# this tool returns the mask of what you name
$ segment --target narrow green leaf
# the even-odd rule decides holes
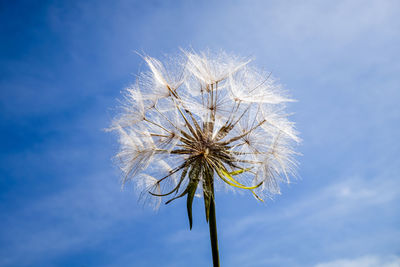
[[[213,197],[212,193],[213,173],[212,168],[206,165],[204,173],[203,190],[204,202],[205,208],[206,218],[207,224],[209,221],[210,209],[210,205]]]
[[[200,172],[202,168],[201,162],[197,163],[196,161],[192,166],[189,172],[189,183],[186,189],[188,194],[187,199],[187,209],[189,221],[190,229],[192,229],[193,220],[192,219],[192,205],[194,196],[200,179],[198,177]]]
[[[211,198],[209,194],[204,191],[203,190],[204,201],[206,217],[206,220],[207,224],[209,220],[210,208],[210,204]]]
[[[181,185],[184,179],[185,178],[189,168],[189,166],[186,166],[181,175],[180,181],[178,183],[176,189],[176,193],[178,192]]]
[[[236,171],[230,172],[228,173],[231,175],[237,175],[244,172],[244,171],[248,171],[252,168],[248,168],[246,169],[241,169]],[[264,200],[260,197],[252,190],[251,191],[252,193],[256,199],[262,202],[264,202]],[[243,184],[239,183],[235,180],[233,179],[234,180],[231,182],[235,182],[237,185],[244,186]]]
[[[190,229],[192,229],[193,220],[192,217],[192,208],[193,200],[197,187],[199,180],[200,179],[194,179],[189,183],[188,188],[187,205],[188,218],[189,218]]]
[[[183,181],[186,175],[188,169],[188,165],[187,168],[186,166],[182,172],[181,177],[176,187],[171,191],[167,193],[163,194],[159,194],[153,193],[149,191],[149,192],[151,195],[161,197],[169,195],[173,193],[174,192],[178,192],[179,189],[181,184]]]
[[[182,197],[188,193],[188,186],[181,194],[165,202],[165,204],[168,204],[174,200],[175,200]]]
[[[231,172],[228,173],[232,176],[234,176],[250,170],[252,168],[247,168],[245,169],[241,169]]]
[[[256,199],[262,202],[264,202],[264,200],[257,195],[252,189],[251,191]]]
[[[222,180],[228,184],[235,187],[243,189],[247,189],[249,190],[258,188],[264,182],[260,182],[258,185],[249,187],[242,185],[233,178],[229,173],[222,169],[218,170],[217,168],[217,173]],[[228,178],[229,180],[225,179]]]

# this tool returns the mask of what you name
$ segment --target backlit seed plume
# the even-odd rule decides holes
[[[265,73],[252,66],[251,62],[222,52],[217,54],[182,51],[181,55],[163,62],[148,56],[143,56],[149,70],[139,74],[135,83],[125,89],[122,111],[110,128],[119,134],[120,152],[116,155],[124,175],[122,182],[132,181],[146,199],[151,200],[157,208],[163,199],[168,203],[175,199],[187,196],[189,219],[191,224],[191,204],[196,193],[204,196],[208,217],[207,204],[213,196],[214,188],[229,188],[246,191],[259,200],[279,193],[279,182],[289,183],[289,179],[295,172],[296,164],[292,147],[299,139],[292,123],[284,112],[285,103],[293,101],[285,95],[282,88],[269,73]]]

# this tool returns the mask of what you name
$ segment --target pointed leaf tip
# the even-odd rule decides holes
[[[188,186],[187,206],[188,217],[189,221],[190,231],[192,228],[193,221],[192,216],[192,206],[194,197],[197,187],[199,180],[197,179],[191,180]]]

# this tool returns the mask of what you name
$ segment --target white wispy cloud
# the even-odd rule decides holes
[[[245,266],[251,260],[252,266],[264,266],[268,264],[276,266],[304,266],[304,264],[311,264],[310,260],[298,258],[298,253],[310,246],[320,246],[320,255],[346,255],[362,251],[370,253],[378,253],[398,244],[399,231],[395,231],[394,226],[387,218],[394,218],[396,214],[394,207],[400,198],[400,181],[393,179],[387,175],[383,174],[372,178],[362,177],[356,175],[340,178],[334,182],[310,194],[306,193],[298,199],[294,199],[287,205],[282,205],[266,207],[265,212],[258,212],[239,218],[222,221],[226,228],[222,238],[232,240],[229,246],[232,251],[240,251],[240,253],[235,253],[232,262],[239,262]],[[294,254],[288,253],[293,249],[299,250]],[[371,228],[367,234],[363,232],[365,228]],[[311,253],[307,249],[304,253]]]
[[[331,261],[326,262],[322,262],[315,265],[315,267],[400,267],[400,257],[396,256],[385,256],[387,257],[372,255],[367,256],[350,259],[339,259]]]
[[[394,201],[400,199],[400,193],[398,189],[400,186],[400,181],[393,179],[387,174],[383,174],[374,178],[367,178],[354,175],[337,179],[337,181],[322,187],[312,194],[306,194],[302,196],[287,207],[282,207],[284,208],[272,217],[267,214],[252,214],[237,221],[228,228],[228,233],[243,233],[253,226],[265,222],[276,223],[280,221],[295,219],[303,223],[308,223],[325,221],[329,221],[333,218],[347,218],[344,216],[350,216],[353,211],[373,208],[375,209]]]

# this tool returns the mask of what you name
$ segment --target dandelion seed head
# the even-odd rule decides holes
[[[276,194],[280,194],[279,183],[289,183],[291,178],[295,176],[296,168],[294,145],[300,142],[297,131],[284,112],[286,103],[294,101],[287,96],[282,87],[270,73],[263,72],[251,65],[251,61],[222,52],[215,54],[182,50],[182,55],[162,62],[149,56],[142,56],[148,67],[147,71],[139,74],[134,84],[124,90],[121,113],[114,119],[110,129],[118,133],[120,149],[116,157],[123,173],[123,184],[131,180],[144,199],[150,199],[154,206],[158,207],[162,199],[169,201],[190,194],[202,195],[206,198],[213,194],[214,185],[221,188],[226,187],[242,191],[250,191],[258,199],[265,197],[271,198]]]

